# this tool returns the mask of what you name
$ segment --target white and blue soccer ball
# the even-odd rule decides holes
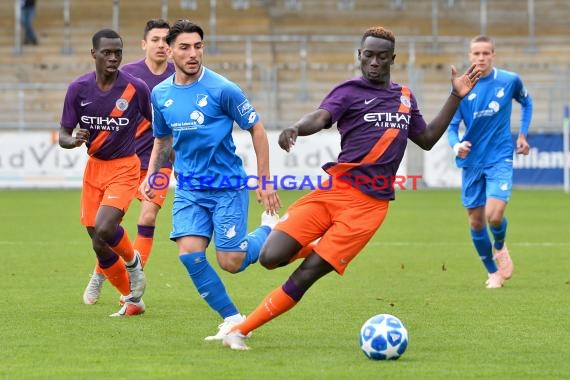
[[[368,319],[361,328],[360,333],[360,345],[362,350],[367,357],[374,360],[393,360],[397,359],[406,351],[408,344],[408,333],[403,323],[395,316],[388,314],[379,314]]]

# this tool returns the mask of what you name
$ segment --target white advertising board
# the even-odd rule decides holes
[[[28,132],[0,133],[0,188],[80,188],[84,168],[88,157],[84,146],[74,149],[62,149],[57,142],[57,131],[51,132]],[[326,162],[335,161],[340,151],[340,136],[336,130],[331,131],[323,131],[316,135],[300,137],[291,151],[287,153],[278,146],[279,131],[268,131],[270,154],[271,174],[280,181],[285,176],[293,177],[299,183],[307,176],[315,185],[328,177],[321,167]],[[237,131],[233,134],[236,145],[236,152],[243,161],[247,174],[251,176],[257,175],[256,157],[250,134],[244,131]],[[405,175],[406,169],[405,156],[397,175]]]

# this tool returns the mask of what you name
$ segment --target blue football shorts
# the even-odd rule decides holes
[[[172,231],[169,238],[174,241],[178,238],[185,236],[202,236],[207,238],[209,245],[213,234],[216,249],[220,251],[247,251],[247,238],[249,195],[247,189],[215,190],[186,190],[177,188],[174,197],[172,215]]]
[[[477,208],[485,205],[488,198],[494,198],[508,202],[512,191],[513,165],[512,160],[508,159],[492,165],[484,167],[465,167],[462,171],[462,192],[461,196],[463,204],[465,208]]]

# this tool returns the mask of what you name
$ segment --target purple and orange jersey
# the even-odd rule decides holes
[[[426,127],[426,123],[418,108],[415,97],[407,87],[392,82],[388,88],[378,88],[360,76],[337,85],[325,98],[319,108],[326,110],[332,115],[332,123],[336,123],[341,136],[341,151],[336,162],[330,162],[323,165],[323,169],[332,176],[341,176],[343,182],[349,182],[364,193],[379,199],[394,199],[393,184],[385,181],[393,181],[405,152],[408,137],[422,133]]]
[[[119,70],[116,81],[110,91],[102,91],[97,85],[95,72],[88,73],[76,79],[69,85],[66,95],[60,124],[63,128],[74,129],[78,124],[80,128],[89,130],[90,136],[87,145],[89,155],[102,160],[108,160],[135,155],[135,136],[138,128],[149,128],[152,120],[152,112],[149,89],[143,81]]]
[[[135,77],[144,81],[151,91],[156,85],[172,75],[175,71],[174,65],[169,62],[165,71],[159,75],[152,73],[146,64],[144,59],[142,59],[137,61],[123,65],[121,70],[130,74]],[[141,163],[141,169],[148,169],[149,162],[154,140],[153,133],[151,125],[145,125],[138,128],[136,135],[136,151]],[[170,161],[167,161],[162,167],[171,167]]]

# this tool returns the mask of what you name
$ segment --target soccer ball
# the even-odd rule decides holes
[[[395,316],[388,314],[379,314],[368,319],[363,325],[360,331],[360,345],[362,350],[367,357],[374,360],[396,360],[405,352],[408,344],[408,333],[403,323]]]

